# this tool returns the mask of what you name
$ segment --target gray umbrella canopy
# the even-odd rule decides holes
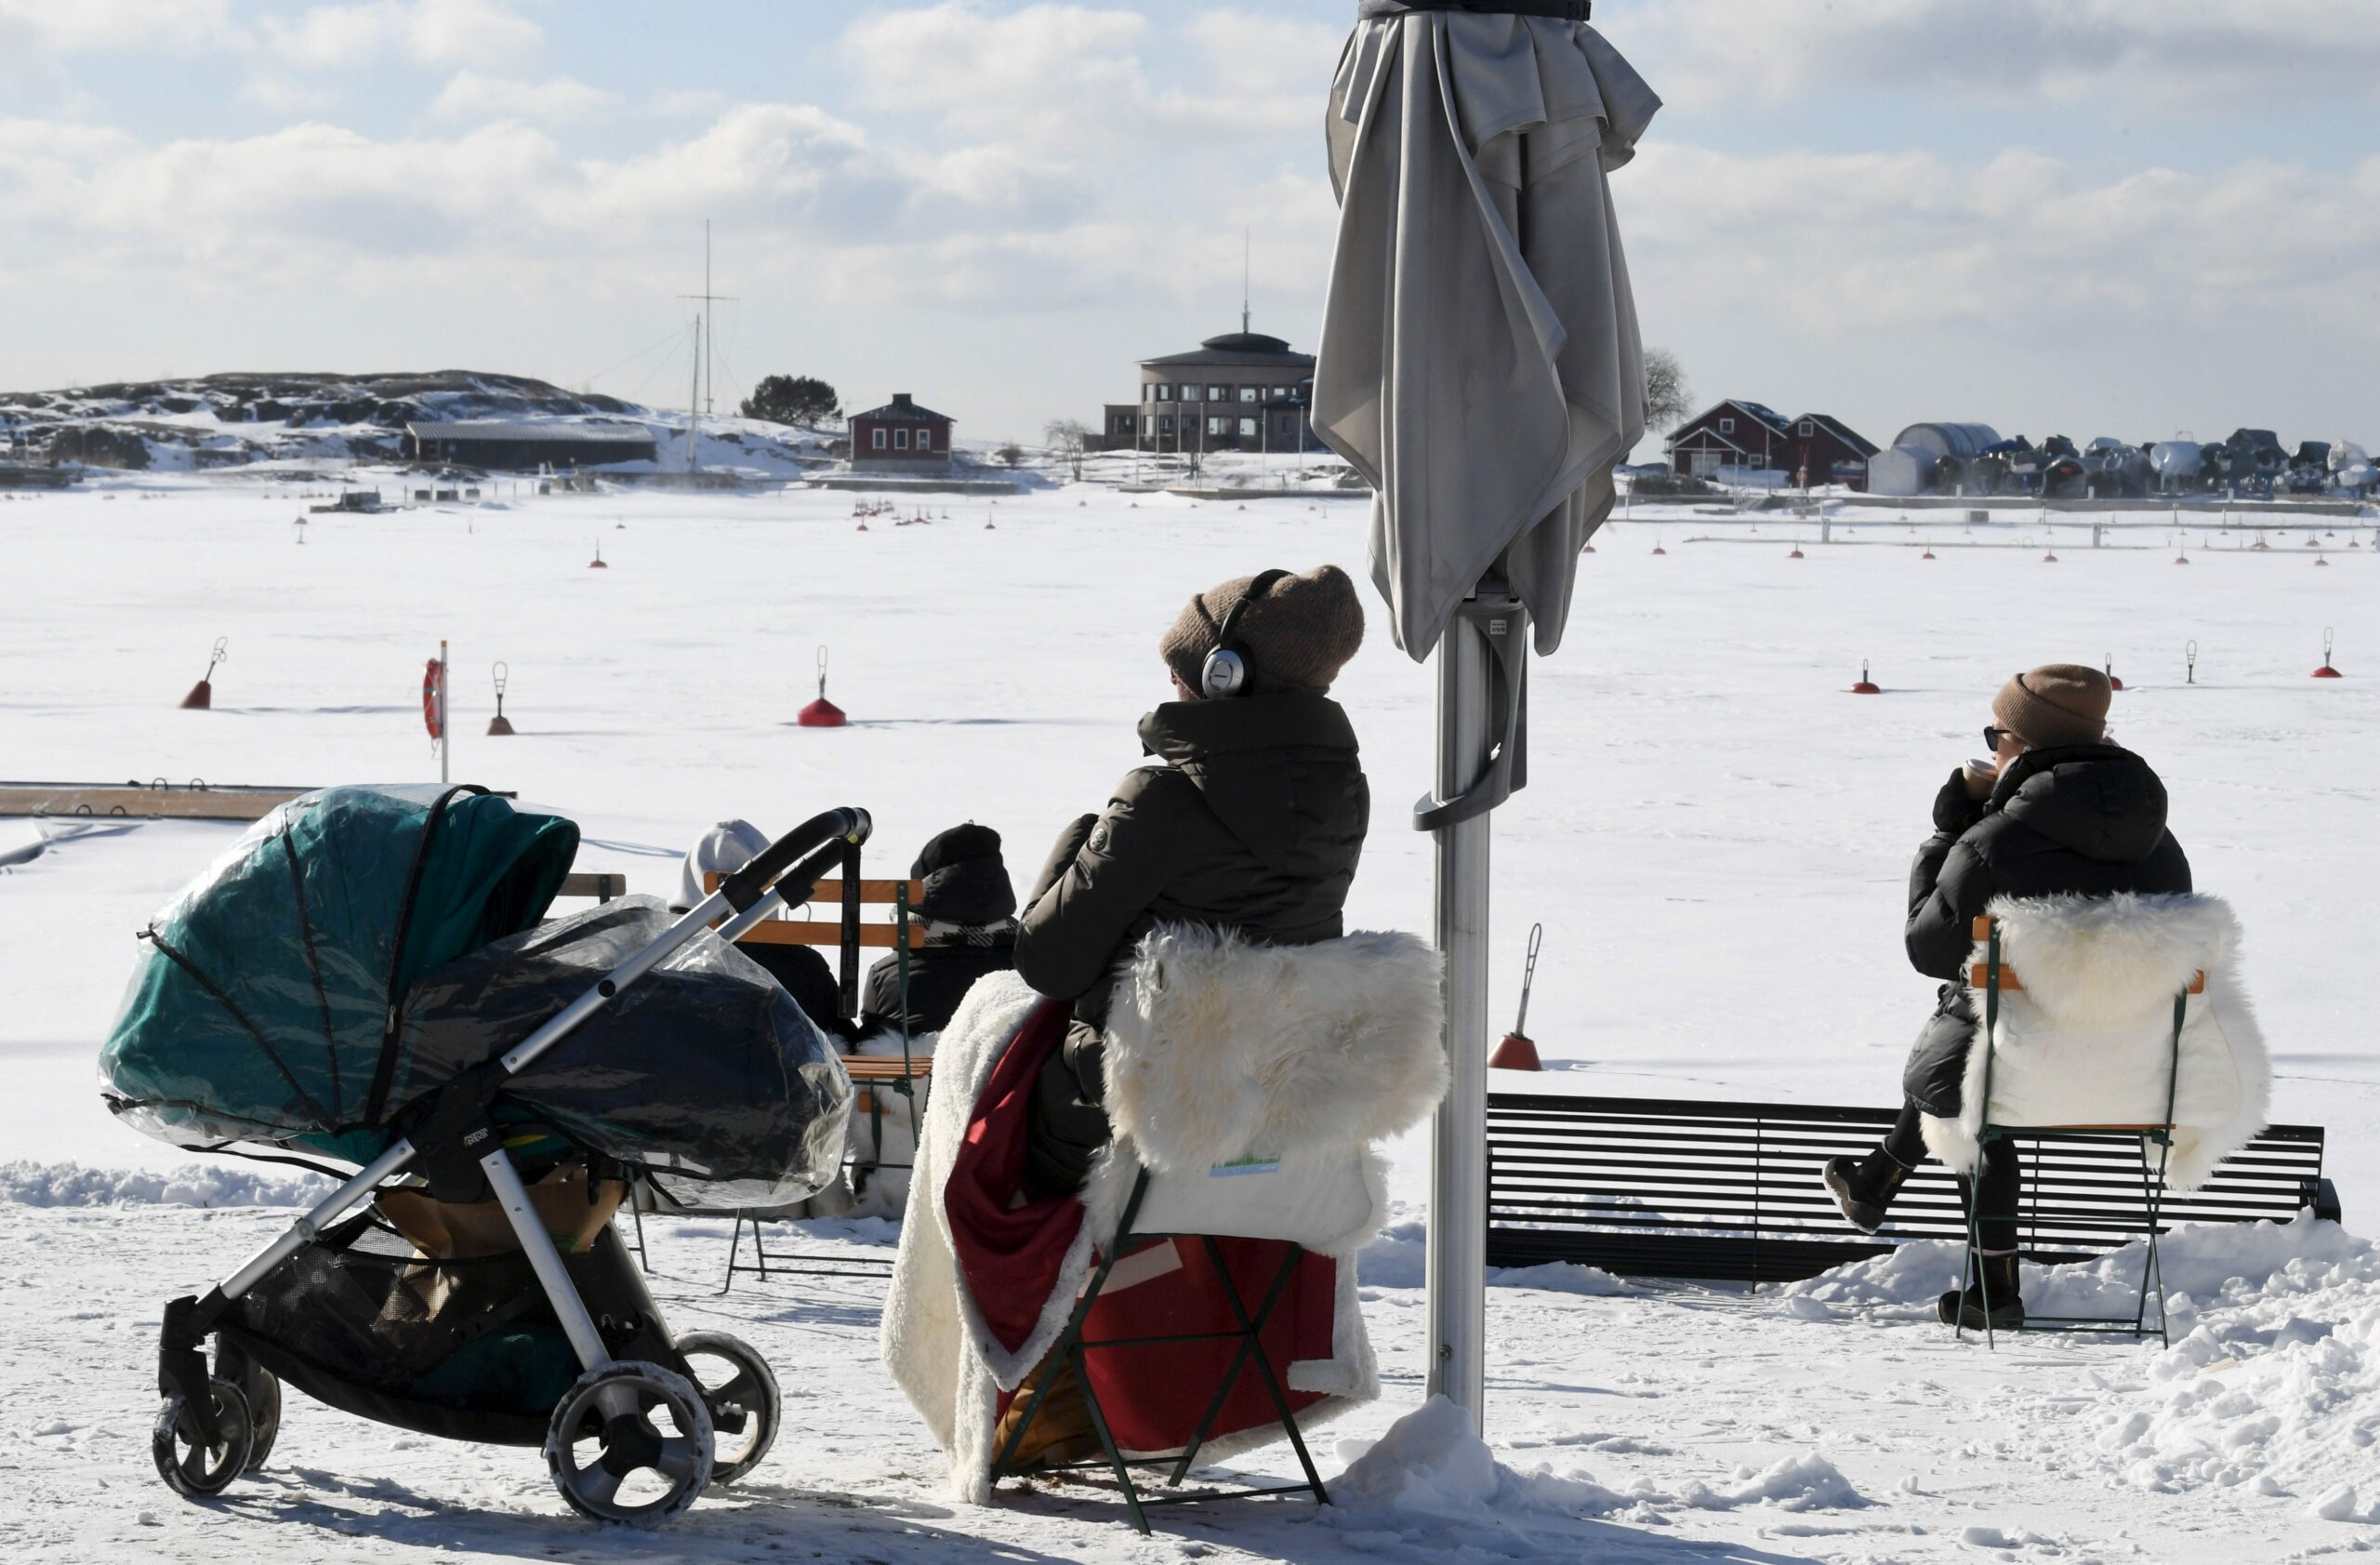
[[[1496,569],[1530,613],[1540,655],[1559,646],[1580,550],[1613,506],[1612,471],[1645,433],[1643,349],[1606,176],[1630,159],[1660,100],[1593,26],[1543,16],[1407,7],[1393,0],[1366,0],[1333,83],[1328,123],[1330,165],[1342,212],[1313,392],[1316,431],[1374,486],[1370,559],[1397,643],[1419,661],[1435,646],[1458,603]]]

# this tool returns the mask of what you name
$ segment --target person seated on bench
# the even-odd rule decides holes
[[[1352,579],[1326,564],[1302,576],[1277,570],[1228,581],[1193,597],[1158,643],[1177,696],[1142,719],[1138,736],[1155,762],[1126,776],[1102,816],[1083,816],[1063,832],[1035,886],[1016,938],[1016,969],[1038,993],[1074,1005],[1068,1038],[1040,1075],[1028,1121],[1026,1187],[1045,1199],[1078,1191],[1112,1131],[1104,1107],[1103,1036],[1117,966],[1159,922],[1237,932],[1257,942],[1295,946],[1336,939],[1368,824],[1369,796],[1352,724],[1327,691],[1363,641],[1364,613]],[[1223,670],[1236,664],[1244,673],[1236,684]],[[1227,619],[1236,646],[1220,646]]]
[[[849,1049],[856,1031],[841,1015],[840,988],[830,964],[817,949],[799,945],[753,945],[739,948],[778,980],[811,1021],[839,1048]],[[706,875],[732,873],[769,846],[769,838],[748,820],[734,819],[718,823],[702,836],[684,857],[680,893],[670,905],[671,912],[682,915],[709,895],[705,886]]]
[[[995,829],[970,822],[943,831],[929,842],[912,867],[911,878],[923,882],[923,897],[910,911],[924,926],[924,946],[908,957],[906,1030],[912,1040],[942,1031],[972,985],[985,975],[1015,967],[1016,898],[1001,853],[1001,838]],[[900,1030],[903,1021],[900,961],[897,954],[879,959],[866,975],[861,1027],[865,1034]]]
[[[2189,893],[2193,887],[2188,861],[2167,827],[2167,792],[2146,761],[2105,738],[2112,689],[2106,675],[2089,667],[2054,663],[2015,675],[1994,698],[1985,737],[1992,754],[1954,773],[1933,802],[1935,832],[1919,849],[1911,880],[1905,948],[1915,968],[1942,982],[1935,1011],[1904,1067],[1902,1112],[1881,1146],[1861,1159],[1831,1159],[1822,1176],[1847,1221],[1863,1232],[1876,1232],[1911,1169],[1926,1155],[1921,1118],[1957,1119],[1976,1020],[1966,980],[1974,921],[1995,898]],[[1982,1225],[1975,1274],[1988,1283],[1993,1328],[2021,1324],[2016,1223],[1994,1215]],[[1991,1214],[2015,1213],[2020,1199],[2020,1166],[2008,1142],[1988,1144],[1975,1180],[1961,1179],[1962,1198]],[[1980,1286],[1942,1295],[1940,1319],[1977,1330],[1986,1325]]]

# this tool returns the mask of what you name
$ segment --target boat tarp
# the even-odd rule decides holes
[[[304,795],[269,813],[152,919],[117,1022],[99,1056],[102,1092],[112,1110],[146,1133],[180,1146],[205,1147],[240,1140],[367,1160],[389,1143],[387,1124],[404,1103],[390,1091],[403,1000],[419,977],[486,945],[536,926],[561,888],[579,844],[576,825],[559,816],[524,811],[480,789],[340,787]]]

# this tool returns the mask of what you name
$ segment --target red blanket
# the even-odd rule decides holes
[[[1028,1105],[1039,1070],[1067,1032],[1068,1007],[1049,1001],[1032,1013],[1011,1042],[979,1094],[943,1193],[954,1248],[964,1283],[991,1335],[1012,1353],[1019,1351],[1046,1316],[1086,1214],[1080,1200],[1021,1199]],[[1091,1348],[1086,1373],[1120,1448],[1134,1454],[1170,1452],[1185,1447],[1221,1385],[1238,1345],[1225,1340]],[[1232,1331],[1239,1324],[1205,1244],[1193,1239],[1131,1240],[1084,1324],[1086,1343]],[[1332,1358],[1337,1262],[1328,1256],[1302,1254],[1262,1337],[1265,1355],[1295,1411],[1324,1400],[1318,1393],[1287,1391],[1290,1363]],[[1219,1240],[1225,1270],[1252,1318],[1292,1248],[1277,1240]],[[1239,1375],[1207,1437],[1215,1439],[1277,1423],[1277,1412],[1252,1364]]]

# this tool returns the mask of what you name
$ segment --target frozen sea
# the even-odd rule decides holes
[[[929,1444],[874,1367],[872,1283],[713,1293],[723,1225],[656,1236],[673,1320],[750,1333],[801,1391],[760,1484],[649,1539],[593,1534],[565,1518],[534,1452],[437,1446],[305,1405],[293,1412],[279,1471],[205,1508],[159,1487],[145,1452],[157,1306],[222,1272],[281,1219],[268,1212],[123,1202],[37,1207],[0,1197],[2,1466],[22,1502],[0,1506],[0,1550],[20,1558],[362,1558],[445,1552],[615,1558],[1602,1558],[1624,1560],[2276,1559],[2380,1542],[2380,1269],[2364,1241],[2313,1225],[2273,1240],[2202,1240],[2210,1262],[2180,1281],[2192,1330],[2172,1351],[2036,1340],[1988,1358],[1921,1320],[1930,1275],[1786,1293],[1496,1289],[1488,1488],[1415,1424],[1322,1520],[1286,1505],[1210,1511],[1143,1542],[1101,1491],[1061,1487],[982,1513],[944,1499]],[[436,779],[417,703],[422,664],[446,639],[456,666],[454,774],[574,815],[588,838],[579,864],[666,894],[689,841],[729,816],[777,829],[832,803],[873,812],[875,869],[894,871],[932,831],[970,817],[1001,829],[1021,887],[1059,829],[1139,761],[1133,721],[1167,691],[1156,639],[1192,590],[1266,566],[1361,565],[1365,505],[1341,497],[1231,502],[1066,484],[1010,497],[904,500],[860,530],[849,497],[808,491],[522,496],[292,524],[320,483],[175,475],[0,503],[0,779],[319,784]],[[2249,935],[2244,970],[2276,1056],[2275,1119],[2324,1124],[2351,1232],[2380,1202],[2380,1057],[2364,962],[2380,910],[2380,553],[2370,517],[2250,537],[2193,522],[2181,568],[2171,529],[2047,530],[2037,517],[1906,528],[1890,511],[1809,522],[1644,508],[1597,536],[1565,647],[1532,673],[1531,786],[1496,816],[1496,1026],[1508,1025],[1530,924],[1546,925],[1529,1024],[1558,1089],[1884,1104],[1933,991],[1900,954],[1903,882],[1936,787],[1979,745],[1990,695],[2012,670],[2048,660],[2109,661],[2123,681],[2113,732],[2160,768],[2201,887],[2233,900]],[[178,1156],[110,1122],[91,1068],[148,914],[237,834],[231,825],[99,822],[0,875],[0,1160],[21,1160],[7,1188],[55,1190],[64,1163],[101,1194],[155,1196]],[[1376,814],[1350,922],[1427,930],[1429,857],[1406,812],[1427,783],[1430,679],[1388,642],[1380,617],[1339,688],[1364,743]],[[1328,1476],[1420,1403],[1421,1297],[1391,1243],[1371,1297],[1390,1395],[1323,1443]],[[824,645],[844,730],[796,728]],[[218,635],[229,642],[210,712],[176,710]],[[1419,1144],[1398,1149],[1396,1193],[1418,1219],[1428,1182]],[[500,659],[516,737],[483,738]],[[33,822],[0,819],[0,858],[42,838]],[[2347,679],[2313,681],[2327,626]],[[1885,694],[1847,695],[1864,662]]]

